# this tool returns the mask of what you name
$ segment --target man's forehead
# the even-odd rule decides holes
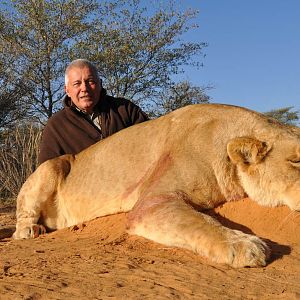
[[[67,75],[70,79],[80,79],[83,77],[87,78],[91,78],[98,79],[98,77],[94,70],[91,68],[87,66],[85,67],[74,67],[70,69]]]

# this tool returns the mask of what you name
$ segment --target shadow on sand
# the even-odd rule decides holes
[[[287,245],[280,244],[273,241],[265,238],[260,239],[264,240],[269,247],[271,251],[271,255],[268,261],[268,264],[272,263],[272,262],[282,258],[283,256],[288,255],[291,253],[291,247]],[[209,210],[205,212],[205,213],[211,216],[220,222],[222,225],[231,229],[238,230],[248,234],[256,235],[255,234],[251,229],[246,226],[240,224],[230,220],[224,217],[212,210]]]

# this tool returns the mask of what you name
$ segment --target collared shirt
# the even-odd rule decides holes
[[[93,123],[101,132],[101,115],[97,106],[95,108],[92,114],[90,114],[84,111],[79,108],[74,104],[73,103],[73,107],[75,107],[77,111],[78,111],[85,115],[85,116],[89,121],[93,122]]]

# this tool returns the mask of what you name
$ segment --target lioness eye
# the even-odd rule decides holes
[[[294,159],[296,160],[292,159],[294,160],[288,160],[291,165],[295,167],[300,168],[300,159]]]

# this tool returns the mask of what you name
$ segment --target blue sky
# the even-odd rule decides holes
[[[187,69],[186,73],[182,79],[188,79],[195,85],[203,86],[210,85],[215,87],[207,92],[211,98],[211,102],[224,103],[243,106],[262,112],[289,106],[293,106],[296,110],[300,110],[300,0],[174,0],[176,6],[183,10],[190,8],[199,10],[198,18],[194,20],[200,27],[191,31],[184,37],[188,40],[208,43],[208,47],[204,49],[206,58],[198,57],[205,67],[198,69]],[[149,0],[143,1],[149,5]],[[0,6],[4,3],[0,2]]]
[[[300,110],[300,0],[177,0],[177,4],[183,8],[191,7],[200,11],[196,22],[200,27],[190,32],[186,38],[190,40],[209,43],[208,47],[204,50],[206,57],[200,60],[204,63],[204,68],[188,70],[184,77],[196,85],[214,85],[213,89],[207,92],[211,97],[211,102],[239,105],[262,112],[289,106],[293,106],[296,110]]]

